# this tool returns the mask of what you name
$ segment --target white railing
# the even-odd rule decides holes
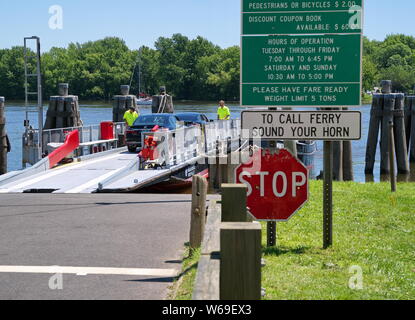
[[[50,143],[63,143],[65,140],[67,134],[75,130],[79,130],[80,143],[86,143],[101,140],[101,132],[100,125],[91,125],[93,126],[72,127],[56,129],[46,130],[43,131],[43,145],[46,146]],[[126,127],[125,123],[115,123],[114,126],[115,127],[114,138],[118,139],[119,135],[125,133]]]
[[[193,159],[203,157],[217,152],[219,145],[223,145],[227,146],[230,142],[239,141],[241,128],[239,119],[229,121],[215,121],[207,124],[204,128],[198,125],[190,127],[185,127],[172,131],[143,132],[141,136],[141,142],[143,147],[145,147],[145,142],[147,138],[151,136],[158,144],[156,151],[157,159],[152,161],[160,166],[170,167],[181,164]]]
[[[43,130],[42,136],[43,150],[40,150],[39,143],[39,129],[28,129],[23,136],[23,168],[28,164],[33,165],[41,160],[41,155],[46,155],[48,144],[55,143],[64,143],[67,134],[75,130],[79,130],[80,142],[82,144],[101,140],[101,132],[100,125],[91,125],[93,126],[72,127],[48,130]],[[119,140],[119,135],[125,134],[126,128],[126,123],[114,123],[114,139]],[[79,156],[84,155],[82,150],[79,151]]]

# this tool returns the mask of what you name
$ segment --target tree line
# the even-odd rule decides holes
[[[373,87],[378,87],[381,80],[392,80],[393,84],[393,91],[405,93],[414,93],[415,79],[415,37],[399,34],[387,36],[384,41],[370,40],[364,37],[363,46],[363,90],[373,90]]]
[[[169,93],[177,99],[188,100],[239,100],[240,58],[240,48],[236,46],[223,49],[202,37],[191,39],[181,34],[174,34],[171,38],[159,37],[152,48],[144,46],[137,50],[130,50],[122,39],[110,37],[101,40],[82,43],[72,43],[66,48],[53,48],[42,54],[42,67],[44,96],[57,95],[57,83],[66,82],[70,83],[70,91],[84,99],[99,99],[110,100],[112,96],[119,94],[119,85],[132,83],[132,93],[139,94],[139,74],[141,79],[141,91],[150,94],[156,94],[162,85],[166,86]],[[363,89],[372,91],[382,79],[392,80],[396,92],[411,92],[415,83],[415,37],[400,35],[390,35],[383,41],[373,41],[364,37],[363,75]],[[0,93],[11,100],[24,98],[24,64],[23,47],[16,46],[10,49],[0,49]],[[29,73],[35,70],[34,52],[30,52]],[[36,89],[35,84],[31,83],[31,88]]]

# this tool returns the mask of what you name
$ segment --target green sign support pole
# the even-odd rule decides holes
[[[324,167],[323,196],[323,209],[324,213],[323,230],[323,245],[324,249],[327,249],[333,245],[333,141],[324,141]]]

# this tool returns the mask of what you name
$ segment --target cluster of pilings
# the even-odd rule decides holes
[[[411,131],[415,131],[415,115],[413,118],[413,107],[415,98],[411,97],[405,97],[405,95],[400,93],[391,93],[392,81],[382,81],[382,94],[374,94],[372,106],[367,145],[365,174],[369,175],[373,175],[375,161],[376,159],[377,146],[380,138],[381,162],[381,174],[389,174],[391,171],[390,156],[392,156],[396,159],[398,174],[408,174],[410,171],[410,166],[408,152],[408,148],[411,141]],[[394,129],[395,154],[391,155],[389,141],[391,133],[389,129],[392,122]],[[415,133],[412,138],[412,143],[414,145]]]
[[[138,110],[136,96],[132,95],[129,94],[130,89],[130,85],[122,85],[121,88],[121,95],[118,95],[114,96],[113,107],[113,121],[116,122],[124,122],[124,115],[127,110],[131,107],[133,107],[137,112]]]
[[[80,115],[79,101],[78,96],[69,95],[69,86],[67,83],[63,83],[59,85],[59,96],[51,96],[50,99],[44,130],[48,130],[60,128],[75,127],[83,126]]]

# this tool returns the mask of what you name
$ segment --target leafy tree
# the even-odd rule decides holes
[[[379,80],[379,76],[377,68],[375,64],[369,56],[364,56],[363,59],[363,88],[365,91],[370,90],[368,91],[373,90],[373,89],[377,84]]]

